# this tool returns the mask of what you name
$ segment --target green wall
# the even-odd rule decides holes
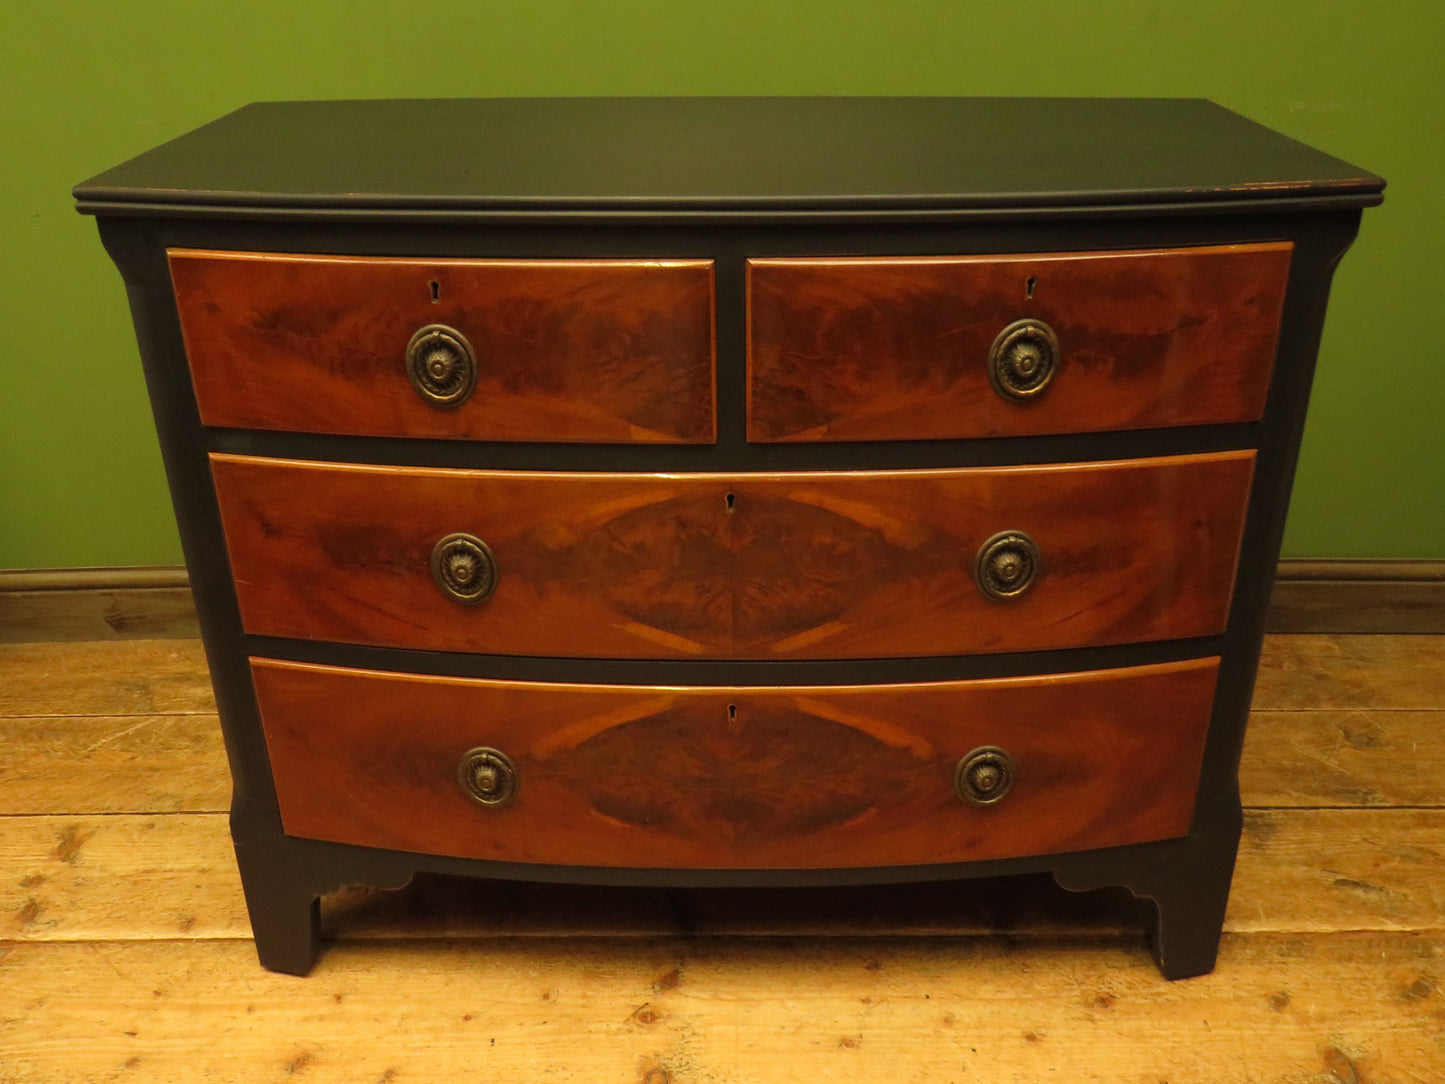
[[[98,243],[93,222],[72,212],[71,184],[252,99],[623,94],[880,94],[1205,96],[1388,178],[1386,205],[1366,213],[1360,238],[1338,275],[1285,547],[1290,556],[1445,558],[1445,466],[1438,418],[1445,403],[1437,320],[1445,285],[1445,65],[1445,5],[1435,0],[1194,0],[1070,0],[826,3],[815,0],[738,0],[704,5],[678,0],[542,0],[504,4],[442,0],[247,0],[215,5],[186,0],[60,0],[51,4],[0,4],[0,541],[0,568],[175,564],[180,556],[120,281]]]

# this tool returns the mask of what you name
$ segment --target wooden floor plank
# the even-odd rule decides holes
[[[431,876],[397,893],[352,888],[328,899],[326,931],[339,939],[569,935],[655,935],[685,932],[714,935],[989,934],[1005,931],[1034,938],[1068,931],[1141,937],[1144,926],[1134,903],[1123,890],[1080,896],[1056,888],[1048,878],[817,890],[711,891],[688,893],[497,883]],[[0,937],[18,940],[53,940],[249,936],[224,814],[0,818]],[[1445,929],[1445,810],[1301,810],[1254,811],[1248,816],[1226,924],[1235,931],[1296,932]]]
[[[38,1084],[119,1079],[160,1082],[301,1080],[363,1082],[506,1080],[664,1084],[773,1084],[820,1080],[927,1082],[1109,1081],[1124,1084],[1216,1084],[1220,1081],[1357,1081],[1436,1084],[1445,1073],[1440,980],[1445,954],[1440,940],[1406,933],[1316,937],[1227,936],[1214,974],[1173,984],[1160,981],[1150,962],[1107,943],[1069,941],[1016,947],[1002,941],[750,940],[404,942],[333,949],[307,980],[258,972],[240,942],[138,942],[0,946],[0,1080]]]
[[[1225,927],[1235,931],[1445,930],[1445,810],[1384,809],[1380,810],[1276,810],[1247,812]]]
[[[223,814],[0,818],[0,938],[22,940],[248,936],[249,929],[226,818]]]
[[[75,715],[140,715],[215,711],[215,702],[200,640],[136,640],[99,642],[0,644],[0,717]]]
[[[131,813],[200,811],[223,811],[229,807],[231,787],[219,722],[214,713],[183,715],[48,716],[0,719],[0,815]]]
[[[1253,702],[1253,710],[1344,709],[1445,709],[1445,636],[1308,634],[1266,636]]]
[[[1251,715],[1240,771],[1240,790],[1247,807],[1330,806],[1390,806],[1445,807],[1445,712],[1354,709],[1341,711],[1256,711]]]

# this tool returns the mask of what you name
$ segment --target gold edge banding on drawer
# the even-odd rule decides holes
[[[254,634],[411,648],[523,655],[617,658],[859,658],[1033,650],[1210,635],[1225,627],[1254,463],[1253,450],[1053,466],[777,474],[628,474],[480,471],[327,464],[212,454],[211,464],[244,627]],[[995,550],[988,543],[1020,534],[1037,547],[1038,557],[1021,592],[1019,545]]]
[[[868,686],[678,688],[511,682],[374,672],[252,658],[251,665],[285,830],[295,836],[426,853],[576,866],[730,868],[811,868],[930,864],[1070,851],[1170,838],[1188,833],[1220,659],[1213,657],[1166,664],[1036,677]],[[959,768],[978,750],[992,750],[971,783],[1002,797],[979,804],[965,798]]]
[[[1269,389],[1293,244],[1283,242],[1174,249],[956,257],[882,257],[757,258],[747,262],[747,432],[750,442],[964,438],[1132,429],[1259,420]]]
[[[496,440],[711,443],[716,437],[714,263],[708,259],[520,260],[370,258],[169,249],[168,255],[181,329],[202,420],[206,425],[340,434]]]

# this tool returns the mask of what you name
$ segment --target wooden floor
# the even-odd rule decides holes
[[[398,894],[347,889],[325,902],[329,946],[309,979],[268,974],[256,964],[226,830],[228,779],[201,649],[191,640],[0,646],[0,1082],[178,1081],[531,1082],[662,1084],[841,1081],[948,1084],[1060,1081],[1371,1084],[1445,1081],[1445,651],[1445,637],[1277,636],[1268,641],[1242,777],[1247,822],[1218,970],[1209,977],[1165,984],[1148,958],[1133,901],[1118,890],[1074,897],[1040,880],[847,892],[681,893],[488,885],[423,877]]]

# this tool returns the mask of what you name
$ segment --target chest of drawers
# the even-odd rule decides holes
[[[1212,968],[1241,826],[1236,770],[1331,273],[1384,182],[1204,102],[1138,100],[644,99],[278,103],[248,107],[76,187],[127,284],[236,783],[232,833],[262,964],[303,974],[315,960],[319,896],[343,883],[398,885],[420,870],[514,879],[677,886],[890,883],[1047,871],[1069,889],[1121,884],[1157,905],[1152,944],[1168,977]]]

